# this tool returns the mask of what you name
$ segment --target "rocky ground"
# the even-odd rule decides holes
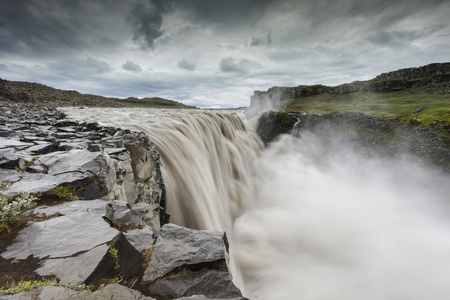
[[[165,212],[165,188],[160,169],[161,164],[158,152],[152,143],[142,132],[134,132],[120,128],[104,127],[94,123],[78,122],[65,119],[65,115],[52,106],[10,101],[0,101],[0,174],[2,199],[12,204],[20,202],[24,190],[41,199],[37,203],[37,207],[26,211],[22,218],[3,227],[0,236],[0,284],[3,289],[1,299],[175,299],[194,296],[188,299],[243,299],[240,291],[233,283],[228,267],[228,243],[225,233],[193,230],[168,223],[169,216]],[[6,289],[24,281],[45,280],[48,285],[9,296]],[[87,286],[96,291],[90,293],[82,288]]]
[[[164,108],[180,108],[187,109],[196,107],[185,105],[175,101],[157,97],[139,99],[132,97],[124,99],[114,98],[88,94],[82,94],[76,91],[71,91],[56,89],[37,83],[11,81],[0,79],[0,101],[5,100],[10,101],[40,104],[46,104],[58,106],[75,106],[98,107],[141,107]]]

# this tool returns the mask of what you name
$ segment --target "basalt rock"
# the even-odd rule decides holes
[[[81,212],[55,218],[40,222],[34,222],[22,230],[10,246],[0,256],[9,261],[22,261],[31,256],[39,261],[37,269],[30,269],[29,272],[35,272],[41,276],[56,276],[61,282],[77,284],[82,283],[90,283],[101,278],[113,278],[117,276],[117,272],[115,268],[115,259],[110,252],[110,247],[116,249],[121,272],[126,279],[139,273],[142,258],[138,251],[130,244],[120,231],[113,228],[101,217],[88,213]]]
[[[76,195],[84,199],[114,199],[126,201],[132,206],[139,203],[148,204],[148,206],[140,204],[139,214],[147,214],[146,223],[156,229],[169,220],[165,210],[165,188],[160,169],[161,165],[159,154],[151,141],[142,132],[135,132],[125,129],[101,126],[97,123],[88,123],[65,119],[65,115],[51,106],[39,106],[27,103],[0,102],[0,167],[5,176],[1,177],[2,185],[9,188],[0,192],[5,195],[15,196],[21,189],[36,193],[43,192],[61,186],[73,189]]]
[[[147,268],[141,282],[150,295],[156,295],[168,297],[171,299],[185,296],[202,295],[213,298],[229,298],[242,297],[241,291],[233,284],[231,276],[228,270],[228,242],[225,234],[220,232],[195,230],[182,227],[172,224],[166,224],[161,229],[158,236]]]
[[[127,299],[132,300],[155,300],[154,298],[148,297],[143,295],[139,292],[121,285],[115,284],[110,284],[99,290],[89,294],[87,291],[75,291],[71,289],[60,286],[45,286],[29,291],[22,292],[14,295],[0,297],[1,300],[19,300],[23,299],[50,300],[62,299],[83,300],[98,300],[102,299],[119,300]]]
[[[11,235],[8,244],[2,244],[0,256],[0,276],[8,275],[7,271],[18,267],[27,273],[27,278],[56,277],[61,284],[99,283],[107,279],[117,278],[119,271],[125,283],[137,290],[117,285],[108,285],[101,290],[90,294],[72,290],[59,286],[42,287],[0,299],[155,299],[172,299],[183,297],[190,299],[244,299],[240,291],[233,283],[228,267],[228,244],[225,233],[193,230],[167,223],[169,217],[164,213],[165,199],[165,188],[160,169],[161,165],[159,154],[154,146],[143,133],[120,128],[104,127],[99,124],[67,120],[64,115],[51,106],[37,107],[30,98],[29,103],[0,102],[0,160],[3,165],[0,169],[0,190],[3,195],[14,195],[22,190],[47,193],[55,187],[66,187],[86,199],[49,206],[43,204],[23,214],[30,221],[20,230]],[[144,251],[148,254],[153,248],[148,267],[143,271],[143,255],[138,251]],[[21,280],[22,273],[11,279],[17,281]]]

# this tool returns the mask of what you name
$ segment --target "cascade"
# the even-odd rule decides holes
[[[172,215],[172,222],[193,228],[225,230],[230,238],[231,248],[237,266],[233,273],[238,276],[240,269],[245,285],[245,295],[252,299],[445,299],[450,293],[450,269],[446,264],[450,260],[449,177],[412,165],[407,158],[393,159],[366,157],[356,152],[336,134],[330,131],[326,138],[315,132],[303,132],[298,135],[284,135],[264,149],[255,134],[248,130],[240,117],[236,113],[137,109],[64,109],[71,117],[144,131],[159,149],[163,160],[163,174],[167,187],[168,212]]]

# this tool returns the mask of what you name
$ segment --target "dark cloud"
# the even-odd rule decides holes
[[[162,36],[164,32],[161,28],[163,21],[163,15],[171,10],[173,1],[169,0],[134,0],[131,5],[131,8],[127,16],[127,20],[132,26],[134,30],[134,35],[133,40],[136,42],[141,43],[142,47],[147,48],[154,48],[155,39],[156,39]]]
[[[122,65],[122,69],[129,71],[138,73],[143,71],[141,67],[137,64],[132,61],[128,61]]]
[[[62,0],[23,0],[19,1],[11,0],[2,0],[0,4],[0,44],[3,51],[8,51],[19,54],[28,54],[32,53],[37,56],[51,56],[57,54],[66,54],[91,48],[95,45],[102,47],[115,44],[112,38],[112,34],[108,37],[110,25],[118,22],[113,20],[124,6],[121,0],[99,1],[80,0],[76,1]]]
[[[250,47],[252,47],[266,45],[268,46],[272,44],[271,32],[269,31],[266,38],[257,37],[253,37],[251,38]]]
[[[271,32],[270,30],[267,36],[267,45],[271,45],[272,43]]]
[[[261,40],[258,38],[252,37],[250,44],[250,46],[257,46],[261,44]]]
[[[194,63],[184,58],[182,60],[178,61],[177,66],[181,69],[190,70],[188,71],[193,71],[197,69],[197,65]]]
[[[177,0],[176,7],[177,8],[184,12],[185,17],[199,23],[214,24],[218,24],[227,28],[233,26],[240,26],[243,24],[250,24],[261,18],[268,6],[276,2],[276,0],[229,0],[225,1],[219,0]]]
[[[230,98],[244,106],[255,89],[266,89],[274,85],[283,86],[318,83],[333,85],[360,79],[368,79],[382,72],[450,60],[450,4],[449,0],[343,0],[339,1],[321,0],[125,0],[0,0],[0,76],[7,79],[43,82],[56,87],[114,96],[153,95],[169,98],[202,101],[204,107],[209,102],[224,105]],[[146,72],[147,66],[151,62],[152,72]],[[123,69],[133,72],[126,74]]]

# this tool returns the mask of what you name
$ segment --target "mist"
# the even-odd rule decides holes
[[[410,159],[370,157],[356,151],[354,145],[343,143],[340,136],[331,131],[327,137],[304,131],[299,137],[284,135],[268,146],[253,166],[254,179],[258,185],[254,207],[236,221],[234,229],[234,252],[246,283],[247,298],[253,299],[446,299],[450,292],[448,281],[450,270],[447,264],[450,260],[450,230],[448,199],[450,178],[416,166]]]

